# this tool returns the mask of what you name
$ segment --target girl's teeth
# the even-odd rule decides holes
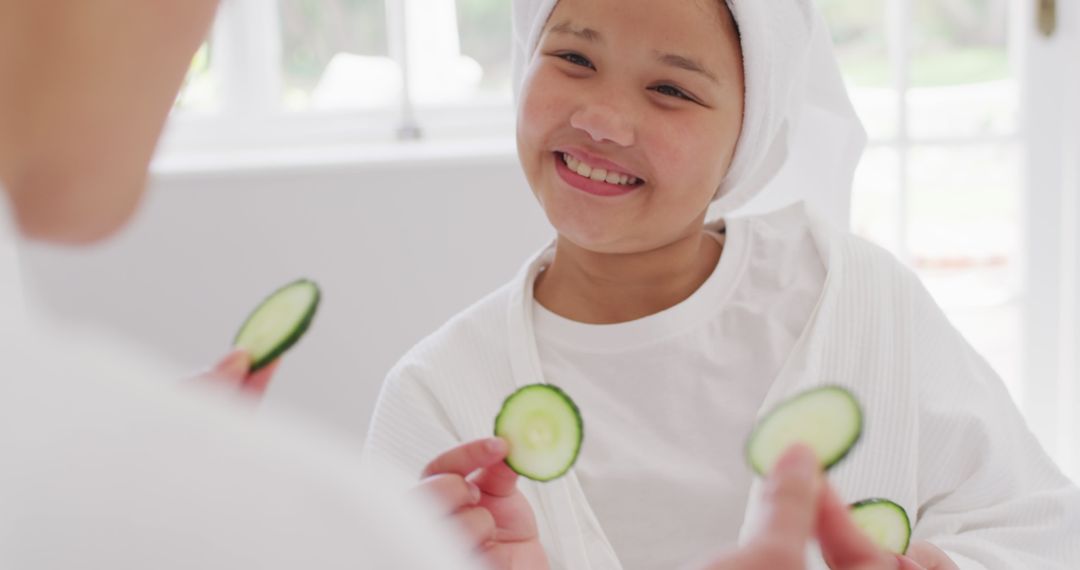
[[[580,175],[584,177],[590,177],[592,170],[589,166],[582,162],[579,162],[575,171]]]
[[[564,162],[570,170],[575,172],[582,177],[589,178],[595,181],[602,181],[611,184],[625,185],[629,184],[633,185],[638,183],[638,178],[614,172],[609,172],[605,169],[598,168],[594,169],[583,162],[578,160],[569,154],[563,153],[562,156]]]

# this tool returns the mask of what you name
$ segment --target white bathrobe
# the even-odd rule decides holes
[[[997,375],[951,325],[913,274],[881,249],[815,219],[810,223],[828,271],[824,290],[807,330],[766,396],[763,412],[790,395],[821,384],[845,385],[855,393],[865,409],[865,432],[854,451],[828,475],[844,499],[890,498],[906,508],[914,525],[913,540],[929,540],[946,551],[965,570],[1076,569],[1080,567],[1080,491],[1061,474],[1030,433]],[[539,255],[528,262],[514,280],[465,311],[407,354],[390,373],[375,413],[365,452],[370,460],[402,470],[402,486],[414,483],[425,463],[457,443],[492,435],[493,421],[504,398],[519,386],[543,381],[532,329],[532,289]],[[621,568],[572,470],[566,477],[545,485],[523,480],[519,484],[533,505],[552,567],[573,570]],[[760,507],[760,481],[754,483],[743,524],[744,538],[754,527]],[[809,568],[827,568],[817,552],[809,552]],[[588,410],[583,410],[586,432],[583,453],[588,449]]]

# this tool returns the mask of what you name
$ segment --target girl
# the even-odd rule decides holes
[[[864,136],[851,110],[821,20],[811,0],[559,0],[521,0],[514,3],[518,74],[518,154],[530,186],[558,235],[513,281],[456,317],[409,353],[390,373],[375,414],[366,451],[371,458],[421,475],[468,475],[453,458],[479,454],[491,466],[468,479],[480,507],[456,517],[474,530],[492,522],[499,528],[485,543],[497,565],[521,568],[527,560],[565,569],[674,568],[704,552],[738,541],[759,520],[760,488],[743,461],[743,444],[760,411],[799,391],[822,384],[846,385],[862,400],[867,427],[857,450],[829,476],[845,500],[884,496],[902,505],[914,521],[914,555],[930,568],[1080,568],[1080,494],[1050,462],[1027,430],[998,378],[954,330],[913,275],[880,249],[832,228],[799,204],[754,217],[731,215],[754,197],[798,187],[847,192]],[[569,475],[552,483],[518,482],[496,463],[506,452],[504,444],[454,446],[488,436],[503,398],[521,385],[548,381],[566,390],[582,408],[587,436],[579,460]],[[447,479],[427,478],[422,486],[438,491]],[[808,566],[822,569],[827,563],[812,553]]]

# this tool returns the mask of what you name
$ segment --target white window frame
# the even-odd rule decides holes
[[[911,196],[909,175],[911,151],[915,148],[923,148],[936,146],[969,147],[1015,143],[1022,140],[1022,131],[1010,133],[991,133],[967,135],[929,137],[912,135],[909,128],[910,117],[908,100],[911,89],[910,72],[912,61],[910,40],[914,26],[911,0],[885,0],[887,40],[892,77],[892,86],[895,93],[895,109],[897,124],[895,136],[886,138],[872,138],[869,142],[870,147],[885,147],[895,151],[898,161],[897,200],[895,205],[897,217],[894,254],[904,262],[910,264],[913,260],[908,247],[909,241],[908,228],[910,221],[909,204]],[[1010,46],[1017,46],[1020,42],[1020,27],[1014,25],[1010,30]],[[1019,76],[1017,67],[1020,61],[1010,53],[1010,58],[1014,76]],[[1010,18],[1010,22],[1016,22],[1018,18]]]
[[[426,49],[424,31],[441,21],[447,28],[441,32],[456,42],[457,22],[453,19],[432,20],[423,16],[433,8],[455,10],[455,0],[384,0],[390,57],[402,67],[404,90],[397,106],[368,110],[287,112],[281,109],[281,35],[277,0],[222,0],[212,32],[213,50],[211,70],[218,92],[218,108],[212,113],[181,111],[172,116],[159,155],[164,162],[196,164],[199,156],[234,154],[240,157],[289,149],[339,148],[352,145],[394,145],[419,139],[432,140],[505,138],[513,134],[514,114],[510,101],[476,100],[437,107],[418,108],[412,101],[409,69],[416,54]]]

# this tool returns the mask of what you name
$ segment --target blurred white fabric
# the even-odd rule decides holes
[[[0,312],[0,568],[35,570],[81,568],[109,570],[177,569],[414,568],[477,568],[448,530],[441,527],[427,505],[408,503],[386,492],[379,474],[360,468],[356,450],[297,420],[254,413],[228,397],[236,395],[205,382],[181,382],[151,353],[99,330],[66,325],[53,329],[25,317],[5,289]],[[9,223],[5,205],[0,208],[0,232]]]

